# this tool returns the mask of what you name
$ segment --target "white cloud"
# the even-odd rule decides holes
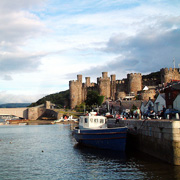
[[[36,101],[46,95],[44,94],[38,94],[36,95],[32,94],[34,95],[30,94],[29,95],[25,94],[17,94],[13,92],[12,93],[4,91],[1,91],[0,94],[0,102],[1,104],[10,103],[27,103],[36,102]]]
[[[177,0],[172,2],[167,0],[163,1],[150,0],[145,2],[137,0],[116,0],[112,1],[106,0],[89,0],[85,1],[81,0],[70,0],[64,1],[60,0],[13,0],[2,0],[0,3],[0,30],[1,34],[0,39],[0,67],[1,76],[0,81],[2,90],[11,97],[11,94],[16,96],[9,98],[16,102],[19,94],[24,94],[23,97],[29,100],[28,96],[35,96],[39,94],[48,94],[68,89],[68,81],[76,78],[76,74],[81,74],[84,76],[90,76],[94,80],[101,75],[101,72],[106,71],[117,74],[117,77],[121,78],[125,77],[128,72],[139,72],[144,73],[158,70],[163,67],[170,67],[172,58],[180,59],[179,48],[180,11],[179,13],[180,4]]]

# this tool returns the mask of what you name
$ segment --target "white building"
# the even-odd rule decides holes
[[[180,94],[178,95],[177,96],[173,103],[173,108],[179,111],[180,111]]]
[[[154,103],[154,110],[156,113],[162,110],[164,105],[164,107],[166,107],[165,94],[163,93],[161,94],[159,94]]]

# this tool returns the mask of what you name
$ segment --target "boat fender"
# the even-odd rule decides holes
[[[78,129],[78,133],[80,133],[80,129]]]

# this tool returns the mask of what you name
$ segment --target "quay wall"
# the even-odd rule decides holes
[[[180,165],[180,121],[160,120],[120,120],[120,122],[112,126],[127,126],[128,128],[127,142],[127,146],[131,151],[134,148],[139,150],[150,155],[160,159],[171,164],[176,165]]]
[[[27,119],[28,117],[28,112],[27,108],[0,108],[0,114],[5,115],[3,114],[8,115],[13,115]]]

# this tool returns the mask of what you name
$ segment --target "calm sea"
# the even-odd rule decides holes
[[[28,125],[26,126],[0,126],[0,180],[53,180],[92,179],[105,179],[109,180],[113,179],[136,180],[141,180],[145,179],[150,180],[160,180],[158,179],[167,180],[180,179],[180,166],[174,166],[164,163],[145,154],[138,152],[127,152],[123,153],[87,148],[78,146],[72,136],[70,125],[39,125],[35,126]]]

